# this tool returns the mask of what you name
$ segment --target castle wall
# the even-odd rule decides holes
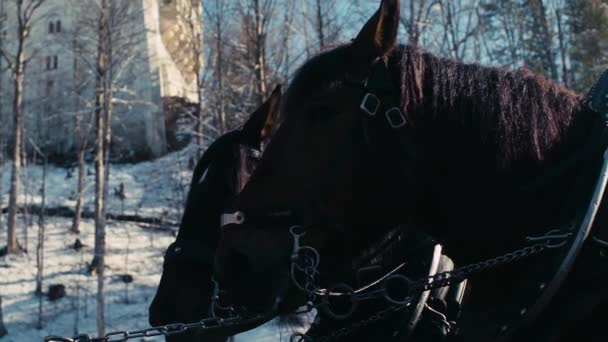
[[[166,153],[166,134],[162,103],[163,97],[172,96],[184,97],[192,100],[196,98],[196,79],[192,69],[190,49],[184,52],[179,49],[186,47],[188,38],[178,29],[172,29],[173,25],[180,25],[180,19],[164,5],[168,0],[121,0],[133,2],[127,27],[116,39],[124,36],[133,41],[129,45],[115,50],[117,65],[113,70],[114,80],[113,154],[123,159],[139,159],[159,156]],[[94,67],[97,45],[94,41],[96,32],[95,13],[91,14],[91,4],[83,0],[54,0],[48,2],[40,9],[36,23],[33,28],[27,51],[31,59],[27,67],[25,84],[24,105],[26,116],[26,136],[50,154],[73,159],[75,147],[74,126],[76,115],[80,115],[86,126],[90,120],[93,112],[94,94]],[[0,100],[0,134],[10,139],[12,120],[12,84],[7,74],[0,78],[3,85]],[[77,44],[87,44],[84,49],[74,49]],[[61,28],[56,32],[59,20]],[[89,27],[81,27],[83,21]],[[88,136],[95,137],[92,131]]]

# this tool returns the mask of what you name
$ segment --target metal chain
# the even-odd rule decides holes
[[[409,302],[414,296],[433,289],[446,287],[464,280],[477,273],[511,263],[539,254],[548,249],[553,249],[562,247],[571,234],[556,235],[556,231],[551,231],[542,237],[536,238],[528,238],[528,241],[538,241],[542,242],[513,251],[500,256],[458,268],[453,270],[440,273],[411,282],[404,276],[397,274],[384,276],[385,284],[392,279],[397,279],[408,282],[407,295],[402,301],[391,300],[386,288],[363,292],[357,290],[336,294],[349,296],[354,306],[359,301],[382,298],[389,300],[393,305],[376,313],[365,319],[335,331],[328,335],[315,337],[310,336],[300,333],[293,334],[290,342],[326,342],[350,335],[360,328],[382,320],[392,313],[408,308]],[[330,291],[308,283],[302,287],[315,299],[318,293],[330,294]],[[325,305],[325,309],[331,314],[331,310],[327,310],[328,302],[324,302],[320,305],[316,304],[308,304],[309,310]],[[293,264],[301,258],[292,257],[292,270],[296,268],[302,270],[303,268]],[[314,282],[314,277],[307,277],[307,282]],[[294,248],[293,255],[298,255],[298,250]],[[309,293],[310,289],[315,289],[313,293]],[[299,240],[294,246],[299,246]],[[556,239],[563,242],[556,243]],[[319,272],[315,269],[314,275]],[[294,277],[294,282],[298,282]]]
[[[490,259],[486,260],[449,271],[439,273],[417,281],[412,284],[411,289],[412,293],[419,293],[434,289],[447,287],[455,283],[458,283],[468,278],[472,275],[489,269],[494,268],[539,254],[549,248],[547,244],[536,244]]]
[[[389,300],[393,305],[376,313],[365,319],[335,331],[328,335],[315,338],[299,333],[292,335],[291,342],[317,341],[324,342],[347,336],[361,328],[384,319],[393,313],[405,309],[414,295],[430,290],[449,286],[459,282],[477,273],[538,254],[548,249],[563,247],[564,243],[554,243],[556,239],[565,241],[571,235],[552,235],[553,231],[542,237],[529,239],[531,241],[545,241],[494,258],[428,277],[410,283],[407,292],[408,297],[401,301],[391,300],[390,296],[385,288],[368,291],[353,290],[342,284],[334,288],[348,288],[348,292],[338,293],[322,288],[316,283],[320,258],[319,254],[313,247],[300,245],[300,237],[304,235],[304,231],[296,231],[293,227],[290,231],[294,237],[294,246],[292,254],[292,280],[297,288],[307,293],[308,299],[306,309],[298,313],[309,312],[313,309],[329,305],[327,301],[319,302],[319,298],[331,295],[349,295],[353,303],[360,301],[381,298]],[[88,335],[81,335],[71,338],[56,336],[46,336],[44,342],[122,342],[137,338],[160,336],[169,336],[195,330],[211,330],[246,324],[263,319],[264,315],[257,315],[246,318],[239,316],[227,318],[214,317],[187,324],[180,323],[158,326],[136,331],[117,331],[108,333],[104,336],[93,338]],[[392,279],[405,279],[400,274],[393,274],[385,277],[385,284]],[[296,275],[297,271],[303,272],[306,281],[302,286]]]
[[[391,306],[385,309],[379,311],[369,317],[347,326],[336,330],[327,335],[317,336],[308,336],[302,333],[296,333],[291,336],[290,342],[326,342],[338,339],[339,338],[348,336],[356,331],[369,325],[383,320],[392,314],[404,310],[408,305],[402,305],[400,306]]]
[[[234,326],[256,321],[262,318],[261,316],[254,316],[246,319],[236,317],[227,319],[217,318],[207,318],[200,321],[188,324],[178,323],[153,327],[146,329],[128,332],[129,331],[116,331],[105,334],[105,336],[93,338],[88,335],[80,335],[70,338],[55,336],[46,336],[44,342],[122,342],[138,338],[158,336],[169,336],[178,334],[182,334],[188,331],[197,330],[212,330]]]

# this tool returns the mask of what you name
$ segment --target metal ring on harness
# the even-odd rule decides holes
[[[347,318],[351,316],[354,312],[358,306],[358,302],[354,300],[354,295],[355,293],[353,288],[346,284],[342,283],[333,286],[327,290],[323,296],[321,307],[327,315],[337,320],[342,320]],[[349,304],[348,310],[343,313],[337,313],[331,309],[330,297],[341,297],[343,296],[348,296]]]
[[[396,305],[405,305],[411,302],[412,298],[409,294],[411,289],[410,286],[412,282],[409,278],[401,274],[393,274],[385,279],[382,284],[382,288],[384,293],[384,298],[389,302]],[[395,296],[397,294],[404,294],[402,299]],[[392,290],[392,288],[397,284],[398,290]]]

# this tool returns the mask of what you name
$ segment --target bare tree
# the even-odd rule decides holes
[[[31,197],[30,188],[31,183],[30,178],[30,170],[28,160],[27,147],[26,140],[22,138],[21,156],[22,166],[21,166],[24,172],[21,172],[21,183],[23,183],[23,197],[24,201],[22,210],[23,228],[22,232],[23,234],[23,245],[21,246],[21,250],[28,254],[28,243],[29,241],[28,234],[31,223],[29,210],[30,198]],[[21,136],[26,138],[25,129],[23,126]]]
[[[225,70],[224,49],[225,44],[224,40],[227,23],[226,22],[226,15],[228,10],[226,1],[218,0],[209,0],[204,2],[203,9],[207,25],[206,30],[211,37],[207,40],[212,41],[215,52],[214,67],[214,72],[213,72],[217,87],[214,104],[217,109],[216,119],[221,133],[228,131],[227,122],[224,90],[224,74]],[[209,93],[209,97],[214,95]]]
[[[80,224],[82,215],[84,198],[83,197],[85,186],[85,157],[88,146],[88,141],[86,138],[91,130],[91,126],[92,120],[85,126],[82,112],[78,111],[79,105],[75,114],[75,137],[77,157],[77,164],[78,170],[76,195],[76,202],[74,214],[70,231],[77,234],[80,232]]]
[[[75,103],[74,106],[75,111],[74,116],[74,133],[77,158],[77,166],[78,170],[75,209],[70,232],[79,233],[83,207],[85,184],[85,162],[86,152],[89,147],[89,139],[87,139],[91,132],[94,121],[94,116],[90,115],[88,120],[85,115],[86,111],[86,102],[83,97],[89,95],[87,91],[90,83],[90,73],[91,69],[86,66],[81,66],[85,63],[75,63],[74,72],[74,88],[72,91]],[[83,42],[78,39],[79,32],[78,28],[82,24],[77,22],[72,34],[71,41],[68,43],[77,56],[81,57],[88,55],[87,49],[83,46]]]
[[[94,55],[94,98],[93,115],[95,122],[95,239],[94,255],[91,265],[97,274],[97,326],[99,335],[103,335],[105,330],[105,304],[104,285],[106,241],[105,240],[106,216],[108,209],[110,166],[110,158],[113,139],[113,117],[116,103],[123,104],[131,104],[137,101],[130,102],[121,96],[132,93],[125,84],[130,65],[140,57],[140,44],[145,32],[132,26],[135,16],[141,15],[136,6],[135,2],[128,0],[101,0],[100,2],[92,1],[83,5],[98,6],[93,20],[97,23],[96,27],[89,27],[91,38],[97,45]]]
[[[608,67],[608,3],[604,0],[571,0],[565,2],[568,17],[569,37],[570,45],[569,49],[570,73],[571,80],[570,85],[576,89],[582,91],[587,89],[592,86],[597,79]]]
[[[3,182],[5,155],[5,134],[0,127],[0,212],[3,206]],[[7,15],[6,16],[5,5],[4,0],[0,0],[0,51],[4,50],[3,49],[6,32],[5,24]],[[7,70],[6,68],[5,70],[3,58],[0,58],[0,94],[4,94],[3,90],[5,73]],[[0,120],[3,120],[4,114],[4,99],[5,95],[0,96]],[[2,222],[3,216],[1,212],[0,213],[0,227],[2,227]]]
[[[240,2],[240,10],[242,17],[242,24],[245,41],[245,47],[244,52],[250,68],[254,75],[256,83],[255,89],[256,91],[257,105],[261,105],[267,96],[268,83],[269,79],[268,75],[267,56],[267,37],[272,18],[275,12],[276,0],[245,0]]]
[[[282,73],[280,77],[281,83],[288,84],[291,72],[292,55],[291,50],[291,45],[293,33],[295,1],[293,0],[286,0],[284,4],[284,17],[282,25],[282,35],[281,42],[275,62],[277,73],[282,68]]]
[[[98,42],[95,105],[96,135],[95,190],[95,238],[94,257],[92,263],[97,271],[97,329],[100,336],[105,335],[105,307],[104,284],[105,251],[106,195],[107,191],[106,176],[106,143],[106,136],[110,123],[108,119],[108,90],[109,67],[110,63],[109,57],[110,33],[110,7],[109,0],[101,0],[98,23]]]
[[[7,233],[7,253],[17,253],[20,249],[16,234],[16,227],[17,201],[20,185],[19,174],[20,176],[22,139],[23,127],[23,87],[26,69],[26,44],[30,36],[35,13],[46,0],[14,0],[14,6],[16,22],[16,51],[13,55],[3,47],[0,51],[0,55],[5,59],[11,71],[13,78],[14,93],[13,106],[13,133],[14,139],[12,155],[13,165],[12,163]]]
[[[2,225],[3,216],[1,212],[3,205],[3,196],[4,192],[3,185],[4,168],[5,156],[5,131],[4,133],[0,127],[0,228]],[[4,43],[6,32],[6,26],[5,28],[7,13],[6,15],[5,0],[0,0],[0,51],[3,51]],[[5,73],[9,69],[4,67],[4,60],[0,57],[0,94],[4,94],[3,90]],[[4,116],[4,95],[0,97],[0,120],[2,120]],[[0,319],[0,328],[2,323]]]
[[[523,16],[521,3],[513,1],[496,2],[483,0],[479,6],[484,28],[484,46],[487,55],[492,63],[497,63],[511,67],[519,67],[523,62],[524,49],[523,38]]]
[[[409,0],[409,6],[403,6],[403,14],[401,17],[401,23],[407,33],[408,40],[408,44],[418,46],[420,42],[423,33],[428,27],[427,23],[430,15],[430,11],[436,2],[437,1],[419,0]]]
[[[0,135],[0,226],[2,225],[3,213],[2,215],[3,199],[3,194],[4,188],[3,190],[4,162],[5,162],[4,157],[4,151],[5,147],[4,140]],[[1,79],[0,82],[1,84]]]
[[[569,72],[567,62],[567,54],[568,54],[565,37],[563,25],[563,10],[557,7],[555,16],[557,25],[558,33],[559,51],[562,70],[562,81],[564,85],[569,85]]]
[[[162,31],[171,30],[179,30],[185,37],[183,37],[168,47],[171,54],[181,54],[185,71],[187,82],[195,85],[196,89],[196,113],[191,113],[196,119],[196,141],[199,148],[199,155],[202,154],[202,149],[204,145],[204,114],[202,100],[202,90],[203,88],[201,74],[204,68],[203,24],[202,5],[201,1],[197,0],[183,0],[170,3],[165,3],[160,10],[170,11],[171,16],[176,17],[178,20],[170,22],[172,27],[161,27]],[[225,6],[220,4],[216,0],[216,6]]]
[[[314,17],[309,19],[314,29],[318,45],[318,51],[322,51],[326,49],[327,46],[330,46],[337,41],[342,29],[341,23],[339,19],[340,15],[338,7],[338,0],[313,0],[313,7]]]
[[[8,332],[5,326],[3,321],[2,306],[2,297],[0,293],[0,338],[8,334]]]
[[[545,1],[541,0],[525,0],[522,4],[524,16],[524,26],[523,30],[527,33],[524,38],[525,50],[524,63],[533,70],[540,72],[556,80],[558,79],[557,67],[553,50],[553,31],[548,19]]]
[[[440,0],[434,4],[438,10],[438,23],[430,30],[437,29],[444,32],[437,36],[441,36],[439,50],[441,54],[446,55],[458,60],[464,60],[471,51],[471,48],[479,30],[478,12],[476,10],[479,4],[479,0],[456,0],[452,1]]]
[[[37,146],[33,144],[36,152],[42,156],[44,161],[43,168],[42,182],[40,190],[41,200],[41,204],[38,216],[38,228],[36,252],[37,273],[36,276],[36,288],[35,293],[39,296],[38,301],[38,317],[37,328],[42,330],[43,324],[43,298],[42,294],[44,267],[44,245],[46,225],[45,219],[46,205],[46,182],[48,167],[48,162],[47,158],[40,150]]]

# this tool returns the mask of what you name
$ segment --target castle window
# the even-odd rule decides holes
[[[46,70],[53,70],[58,68],[58,58],[55,54],[55,56],[47,56],[46,59]]]
[[[50,22],[49,25],[49,33],[51,34],[55,32],[55,24],[52,22]]]
[[[46,93],[47,96],[51,94],[53,86],[54,86],[54,81],[52,80],[47,80]]]
[[[60,33],[61,31],[61,21],[59,20],[57,20],[55,24],[55,29],[56,33]]]

